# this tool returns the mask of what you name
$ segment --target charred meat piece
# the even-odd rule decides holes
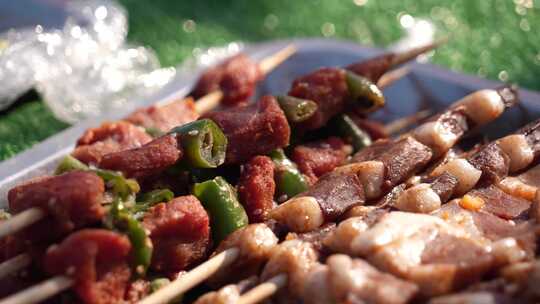
[[[233,105],[245,102],[254,92],[257,82],[261,80],[263,76],[258,64],[244,54],[238,54],[226,60],[220,64],[211,68],[207,69],[199,79],[191,95],[197,99],[220,89],[223,93],[223,103],[227,105]]]
[[[125,120],[148,130],[156,130],[162,132],[166,132],[175,127],[196,120],[199,116],[195,110],[195,104],[191,98],[187,98],[171,102],[164,105],[153,105],[146,108],[139,109],[128,116]]]
[[[480,182],[485,182],[486,184],[490,184],[498,182],[508,175],[509,169],[509,164],[510,160],[509,157],[496,142],[489,144],[480,151],[472,156],[468,160],[473,166],[482,172],[482,176]]]
[[[114,232],[100,229],[85,229],[73,233],[60,244],[51,246],[45,255],[45,268],[51,275],[67,275],[73,277],[76,281],[74,288],[78,296],[84,303],[97,304],[119,303],[123,301],[130,277],[131,271],[127,262],[132,245],[126,237]]]
[[[186,196],[178,197],[166,203],[161,203],[151,208],[145,215],[143,219],[143,227],[148,230],[154,247],[151,267],[157,271],[172,273],[186,269],[205,258],[210,246],[210,233],[209,218],[207,213],[195,196]]]
[[[259,273],[262,267],[267,261],[273,249],[279,241],[270,228],[264,224],[251,224],[242,229],[239,229],[230,234],[227,238],[222,241],[216,250],[216,254],[221,252],[230,248],[238,248],[240,252],[239,256],[233,264],[222,270],[214,274],[210,279],[209,283],[213,286],[222,286],[223,284],[237,281]]]
[[[297,239],[304,242],[310,243],[317,252],[325,254],[323,241],[328,235],[332,234],[336,227],[336,223],[328,223],[315,230],[304,233],[296,233],[292,232],[287,234],[286,240],[293,240]]]
[[[72,154],[74,157],[87,164],[98,164],[104,155],[138,147],[148,142],[152,139],[144,130],[128,122],[120,121],[105,123],[97,128],[88,129],[78,140],[75,149]]]
[[[256,156],[244,165],[238,184],[238,194],[240,202],[244,207],[248,216],[250,223],[264,222],[267,219],[269,211],[275,206],[273,200],[276,186],[274,179],[274,163],[268,156]]]
[[[214,111],[203,115],[203,118],[209,118],[218,124],[228,139],[227,152],[225,164],[237,164],[247,161],[252,157],[258,155],[265,155],[278,148],[286,147],[289,143],[290,133],[290,128],[285,115],[274,97],[270,96],[263,96],[256,104],[219,111]]]
[[[161,173],[162,171],[175,164],[178,160],[182,158],[183,152],[175,135],[170,134],[158,138],[138,148],[117,152],[105,155],[98,165],[101,168],[119,171],[129,177],[143,178]]]
[[[105,187],[103,180],[95,174],[89,172],[73,171],[61,175],[39,178],[11,189],[8,194],[9,208],[14,213],[18,213],[33,207],[40,208],[49,216],[24,230],[22,237],[35,242],[55,240],[76,229],[100,222],[106,212],[102,206]]]
[[[299,170],[308,178],[310,184],[314,184],[322,175],[331,171],[335,168],[345,163],[346,159],[349,154],[348,147],[340,138],[335,137],[331,137],[323,140],[303,145],[299,145],[295,147],[290,158],[298,165]]]

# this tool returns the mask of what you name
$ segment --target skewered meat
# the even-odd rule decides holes
[[[305,242],[310,243],[317,252],[324,254],[324,246],[323,241],[328,235],[334,231],[336,227],[336,223],[328,223],[315,230],[309,232],[303,233],[288,233],[285,238],[287,240],[294,240],[296,239]]]
[[[313,230],[320,226],[324,223],[334,221],[351,207],[355,205],[363,203],[365,200],[363,189],[357,176],[351,173],[332,172],[324,176],[310,189],[289,200],[271,211],[270,217],[285,225],[292,231],[297,232],[305,232]]]
[[[266,156],[256,156],[244,165],[238,184],[238,195],[240,201],[246,210],[250,223],[264,222],[267,218],[270,211],[274,206],[274,197],[276,185],[274,179],[274,165],[272,160]]]
[[[255,104],[218,111],[213,111],[203,115],[203,118],[208,118],[214,121],[222,129],[228,140],[226,160],[226,164],[235,164],[244,162],[257,155],[265,155],[273,150],[287,146],[289,144],[290,130],[286,117],[275,98],[267,95],[263,97]]]
[[[239,301],[241,293],[251,287],[256,281],[257,277],[251,277],[241,281],[237,284],[233,284],[227,285],[223,287],[216,291],[210,292],[202,296],[195,301],[194,304],[235,304]]]
[[[379,271],[361,259],[354,259],[342,254],[336,254],[328,258],[326,262],[329,269],[327,280],[335,299],[337,302],[356,301],[360,301],[365,303],[384,304],[401,304],[408,303],[414,296],[417,292],[418,288],[415,284],[404,281],[393,276]]]
[[[244,54],[238,54],[211,68],[207,69],[199,79],[191,95],[196,99],[220,89],[223,93],[223,103],[229,105],[233,105],[245,102],[254,92],[256,83],[262,79],[262,74],[257,63],[253,61]]]
[[[142,126],[146,129],[154,129],[162,132],[166,132],[175,127],[196,120],[200,116],[196,113],[194,99],[189,98],[178,100],[162,105],[153,105],[146,108],[138,109],[127,117],[126,121],[130,122],[138,126]]]
[[[294,148],[290,159],[297,164],[299,169],[308,179],[310,184],[314,184],[322,175],[331,171],[338,166],[344,164],[347,157],[350,153],[350,147],[345,144],[340,138],[332,137],[323,140],[303,145],[299,145]]]
[[[351,255],[365,257],[377,267],[418,284],[422,293],[426,295],[434,295],[448,292],[469,282],[479,279],[493,264],[494,258],[488,246],[489,242],[482,239],[471,238],[464,229],[456,225],[448,223],[434,216],[399,212],[390,212],[380,217],[378,221],[367,228],[361,224],[361,220],[352,218],[343,223],[350,223],[356,221],[361,233],[350,233],[349,237],[355,235],[352,239],[341,238],[341,242],[336,238],[325,241],[334,249],[342,250]],[[336,231],[340,230],[339,226]]]
[[[99,164],[99,167],[114,170],[120,171],[129,177],[143,178],[160,173],[165,169],[175,164],[178,160],[182,158],[183,153],[181,147],[179,147],[177,138],[174,135],[170,134],[158,138],[138,148],[117,152],[105,155]]]
[[[314,101],[318,104],[318,109],[314,115],[307,120],[296,125],[296,128],[300,130],[312,130],[320,128],[326,124],[333,116],[344,111],[345,107],[345,101],[349,94],[346,82],[344,70],[336,68],[323,68],[296,79],[289,90],[288,95],[295,97]]]
[[[74,288],[78,295],[85,303],[98,304],[118,303],[122,301],[131,275],[131,271],[127,262],[131,246],[129,241],[126,237],[116,233],[100,229],[86,229],[75,232],[67,238],[59,245],[54,245],[50,247],[45,256],[45,267],[50,274],[59,275],[67,275],[76,279]]]
[[[53,241],[65,235],[73,230],[97,223],[103,218],[105,211],[102,206],[104,190],[104,184],[101,178],[90,172],[73,171],[61,175],[39,178],[11,189],[8,194],[8,198],[10,210],[16,214],[32,207],[37,207],[44,211],[48,216],[25,230],[23,238],[34,241]]]
[[[288,240],[272,248],[269,259],[261,275],[261,280],[267,280],[279,274],[287,274],[289,290],[291,294],[295,297],[301,296],[302,291],[305,279],[311,268],[317,264],[318,254],[313,248],[311,244],[297,240]]]
[[[225,282],[246,278],[252,275],[256,275],[260,270],[262,266],[268,259],[272,253],[273,248],[277,245],[278,240],[270,228],[263,224],[251,224],[244,228],[237,230],[229,235],[225,240],[221,242],[219,246],[216,250],[216,254],[230,248],[237,247],[240,251],[240,255],[237,261],[222,271],[218,272],[211,277],[210,284],[215,285],[221,285]]]
[[[432,173],[430,182],[416,185],[406,190],[397,198],[395,206],[401,210],[427,213],[436,210],[443,203],[454,196],[463,194],[471,189],[476,185],[490,185],[499,182],[509,174],[511,160],[510,155],[518,158],[512,167],[522,169],[529,165],[540,151],[535,150],[529,145],[528,141],[540,136],[540,128],[536,129],[533,127],[527,126],[512,135],[486,145],[478,151],[466,158],[457,158],[437,167]],[[446,181],[442,181],[436,177],[442,177],[446,173],[457,179],[457,183]],[[519,154],[511,145],[519,146],[524,152]],[[516,210],[522,213],[524,207]],[[533,123],[534,127],[540,125]],[[525,164],[525,160],[530,162]],[[505,151],[509,151],[507,155]],[[532,196],[532,192],[528,196]]]
[[[149,232],[154,248],[154,253],[152,257],[152,266],[155,270],[170,273],[184,270],[205,258],[210,246],[210,236],[209,216],[195,196],[186,196],[178,197],[167,203],[161,203],[151,208],[145,215],[143,221],[143,225]]]
[[[85,163],[90,164],[95,164],[99,163],[104,155],[111,153],[139,147],[144,144],[150,141],[151,137],[142,129],[128,122],[118,121],[120,122],[106,123],[102,124],[100,127],[88,129],[78,140],[75,149],[72,154],[76,158]]]

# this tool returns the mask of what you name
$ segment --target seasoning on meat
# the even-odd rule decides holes
[[[39,178],[13,188],[8,192],[9,209],[16,214],[32,207],[36,207],[46,212],[47,217],[24,230],[23,238],[35,241],[51,241],[60,238],[73,230],[97,223],[103,218],[105,211],[102,205],[105,186],[103,180],[91,172],[72,171],[61,175]]]
[[[286,147],[289,143],[290,133],[290,129],[285,115],[274,97],[270,96],[264,96],[255,104],[241,107],[237,107],[219,111],[213,111],[203,115],[203,118],[208,118],[216,122],[225,134],[228,140],[226,160],[225,164],[235,164],[242,163],[257,155],[265,155],[278,148]]]
[[[340,138],[335,137],[331,137],[326,139],[310,143],[303,145],[299,145],[294,148],[292,153],[291,158],[298,166],[299,170],[308,178],[310,184],[314,184],[322,175],[331,171],[338,166],[344,164],[347,157],[350,153],[350,146],[346,145]]]
[[[192,98],[187,98],[185,99],[176,100],[163,105],[153,105],[146,108],[142,108],[137,110],[128,116],[125,120],[148,130],[156,130],[164,133],[167,132],[174,127],[179,126],[197,119],[199,115],[197,113],[195,109],[195,104]]]
[[[103,123],[100,127],[88,129],[78,140],[75,149],[72,154],[74,157],[87,164],[99,164],[104,155],[138,147],[148,142],[152,139],[144,130],[128,122],[121,121],[117,122]]]
[[[178,141],[175,135],[170,134],[158,138],[138,148],[117,152],[105,155],[99,164],[100,169],[101,168],[119,171],[129,177],[142,178],[157,174],[169,167],[175,164],[178,160],[182,158],[183,153],[182,149],[178,146]]]
[[[274,195],[276,187],[274,179],[274,163],[268,156],[256,156],[244,165],[238,184],[238,193],[239,199],[246,211],[250,223],[254,223],[263,222],[267,219],[269,211],[274,208]]]
[[[154,246],[154,250],[151,267],[157,271],[161,271],[167,273],[171,273],[184,270],[197,263],[206,257],[210,244],[210,235],[209,216],[195,196],[186,196],[178,197],[166,203],[161,203],[148,210],[143,219],[143,227],[149,231],[150,237]]]
[[[127,238],[117,233],[101,229],[85,229],[73,233],[61,243],[50,247],[45,256],[45,268],[52,275],[67,275],[73,277],[76,282],[74,288],[79,298],[89,304],[100,304],[119,303],[123,301],[130,277],[131,271],[127,262],[131,248],[131,244]]]
[[[245,102],[254,92],[257,82],[261,80],[263,75],[257,63],[244,54],[238,54],[213,67],[207,69],[199,79],[191,95],[196,99],[213,92],[219,90],[223,91],[223,97],[222,102],[227,105],[234,105]]]

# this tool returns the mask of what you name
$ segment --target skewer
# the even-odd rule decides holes
[[[179,295],[185,292],[203,281],[218,270],[229,265],[234,262],[239,255],[239,249],[235,248],[230,248],[213,257],[206,262],[198,266],[181,277],[182,279],[174,281],[160,289],[159,292],[154,293],[139,302],[139,304],[156,304],[167,303]]]
[[[40,302],[69,288],[73,285],[74,281],[70,278],[63,276],[56,276],[43,282],[17,293],[10,296],[0,301],[0,304],[18,304],[27,303],[27,304]]]
[[[1,238],[14,233],[44,218],[46,215],[40,208],[31,208],[14,216],[7,220],[0,223],[0,238]],[[298,50],[294,45],[289,45],[271,56],[262,59],[259,64],[260,68],[265,75],[271,71],[286,60]],[[203,114],[213,109],[218,106],[223,96],[222,91],[214,91],[202,97],[195,102],[195,109],[198,114]]]
[[[287,274],[281,274],[275,276],[263,283],[250,290],[241,296],[237,303],[238,304],[250,304],[257,303],[265,299],[276,292],[278,290],[284,287],[287,283]]]
[[[377,84],[380,88],[384,88],[390,85],[396,81],[401,79],[407,75],[410,71],[409,67],[405,66],[388,72],[382,75],[380,79],[378,80]]]
[[[0,223],[0,239],[6,236],[14,233],[38,221],[43,218],[46,214],[41,209],[37,208],[30,208]]]
[[[223,268],[229,265],[237,259],[239,255],[239,249],[235,248],[231,248],[217,255],[195,268],[185,275],[140,302],[144,304],[165,303],[183,293],[206,279],[218,270]],[[5,300],[0,302],[0,304],[14,304],[33,303],[47,298],[72,286],[73,280],[62,276],[58,276],[11,296]],[[268,285],[264,285],[251,293],[247,293],[254,299],[261,297],[263,294],[270,295],[280,288],[286,283],[286,275],[278,275]],[[264,59],[261,63],[261,68],[265,73],[290,56],[296,49],[291,46],[279,52],[279,58],[273,62]],[[202,98],[203,103],[198,107],[198,111],[206,111],[214,105],[219,103],[219,99],[223,96],[221,92],[214,92]],[[382,86],[387,86],[407,74],[408,69],[403,68],[392,71],[378,83]],[[37,221],[45,215],[43,211],[41,215],[36,217],[33,222]],[[39,292],[39,288],[43,288],[43,293]],[[24,225],[18,229],[24,228]],[[263,290],[256,293],[257,290]]]
[[[4,278],[5,277],[10,274],[20,270],[28,266],[31,262],[31,258],[30,254],[22,253],[8,260],[7,260],[0,264],[0,279]]]
[[[398,132],[403,130],[409,126],[410,126],[430,116],[432,111],[428,110],[424,110],[410,116],[404,117],[400,119],[394,121],[386,125],[385,128],[386,132],[391,135],[395,134]]]
[[[268,74],[271,71],[286,60],[297,51],[297,47],[293,45],[289,45],[271,56],[263,59],[260,61],[259,66],[260,69],[264,75]]]

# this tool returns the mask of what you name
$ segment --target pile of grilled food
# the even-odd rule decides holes
[[[429,117],[420,114],[384,125],[367,116],[385,106],[383,89],[405,73],[396,67],[431,49],[432,45],[402,53],[389,53],[344,67],[324,67],[296,79],[285,96],[263,96],[255,102],[248,102],[258,84],[272,67],[271,59],[257,62],[240,53],[205,71],[188,98],[138,110],[122,120],[105,123],[82,134],[73,152],[59,163],[55,172],[14,187],[8,194],[9,209],[3,211],[0,226],[0,303],[87,303],[91,304],[192,302],[199,303],[398,303],[535,303],[540,300],[540,262],[537,258],[540,212],[540,170],[536,167],[540,152],[540,120],[525,124],[521,129],[493,141],[482,141],[463,150],[459,141],[500,117],[506,110],[520,103],[516,87],[487,88],[463,97],[444,110]]]

